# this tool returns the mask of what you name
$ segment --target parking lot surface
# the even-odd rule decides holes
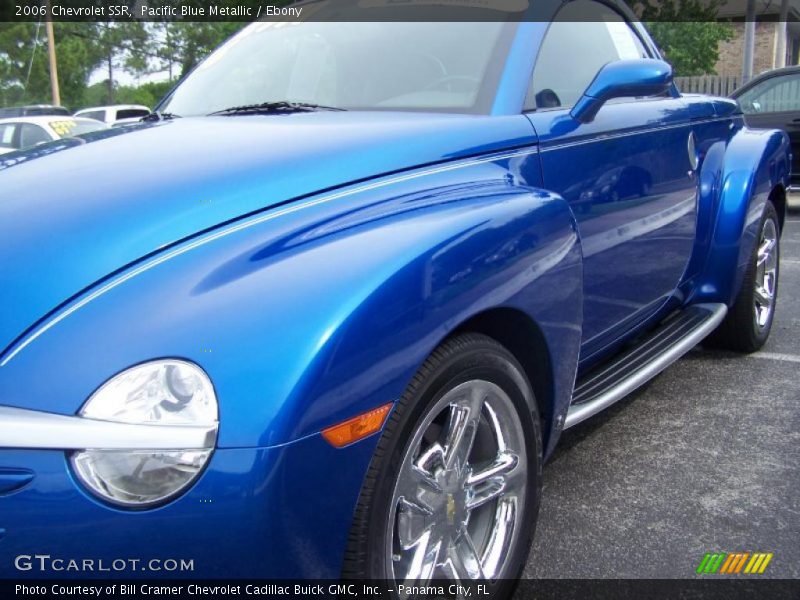
[[[747,357],[699,348],[680,360],[643,389],[595,417],[565,432],[544,473],[544,490],[536,537],[524,575],[529,578],[691,578],[706,552],[774,552],[774,557],[763,577],[800,578],[800,212],[796,195],[783,233],[778,305],[771,336],[764,350]]]

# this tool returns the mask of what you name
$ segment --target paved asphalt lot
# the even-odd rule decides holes
[[[705,552],[775,552],[765,576],[800,579],[800,207],[800,198],[794,196],[783,236],[779,300],[771,337],[763,351],[746,357],[701,349],[693,351],[654,380],[648,387],[565,433],[544,471],[544,492],[536,539],[524,576],[533,578],[692,578]]]

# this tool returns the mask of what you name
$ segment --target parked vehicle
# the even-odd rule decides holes
[[[194,577],[385,578],[416,586],[434,578],[486,579],[490,590],[508,595],[530,552],[542,489],[542,467],[564,430],[594,415],[647,381],[710,334],[720,347],[746,352],[761,348],[772,327],[791,156],[785,132],[748,129],[734,100],[680,95],[654,43],[622,2],[580,1],[534,4],[540,18],[526,22],[301,22],[289,27],[252,23],[208,58],[137,129],[0,168],[0,256],[0,287],[6,308],[0,312],[0,437],[0,571],[11,569],[11,557],[41,548],[58,557],[191,557]],[[16,578],[48,575],[35,569],[13,573]],[[114,576],[144,576],[134,569]]]
[[[90,119],[75,118],[71,117],[64,118],[57,116],[38,116],[34,117],[23,117],[4,119],[0,119],[0,152],[9,152],[31,148],[40,144],[64,138],[79,136],[91,132],[106,129],[106,125]]]
[[[150,109],[143,105],[121,104],[120,105],[102,106],[83,109],[76,112],[74,116],[94,119],[105,123],[111,126],[117,126],[135,123],[150,114]]]
[[[761,74],[734,92],[731,97],[738,101],[744,114],[747,125],[754,128],[784,129],[790,138],[793,156],[792,174],[791,178],[792,186],[800,190],[800,65],[772,70]]]
[[[15,107],[0,108],[0,118],[31,116],[56,115],[61,116],[69,116],[69,111],[65,107],[41,104],[36,105],[30,105]]]

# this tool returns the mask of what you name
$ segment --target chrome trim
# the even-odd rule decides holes
[[[651,133],[665,131],[688,127],[686,122],[658,126],[644,127],[630,131],[625,131],[604,135],[601,137],[593,137],[561,142],[550,141],[540,142],[540,152],[546,152],[580,145],[589,144]],[[699,119],[696,121],[691,121],[692,125],[698,125],[726,121],[728,118],[717,118]]]
[[[234,233],[301,210],[349,196],[428,176],[472,166],[531,155],[539,152],[538,146],[530,146],[521,149],[510,151],[497,151],[480,157],[469,159],[455,159],[430,168],[410,168],[409,172],[393,177],[374,181],[354,187],[350,184],[345,184],[344,190],[303,201],[291,202],[286,206],[272,207],[264,213],[233,222],[229,225],[169,248],[147,261],[121,273],[93,291],[89,288],[74,302],[45,317],[39,325],[29,331],[4,351],[0,351],[0,367],[4,366],[33,341],[64,319],[95,299],[121,284],[158,265],[193,249]]]
[[[219,424],[182,426],[132,424],[97,420],[76,416],[67,416],[25,409],[0,406],[0,448],[80,450],[87,449],[129,450],[210,449],[214,447]]]
[[[401,582],[427,583],[431,579],[445,578],[458,583],[478,579],[496,580],[508,574],[510,552],[520,540],[528,482],[527,451],[522,423],[514,403],[504,390],[488,380],[475,379],[460,384],[446,392],[427,413],[415,430],[405,453],[394,483],[386,529],[385,564],[391,579]]]
[[[710,303],[695,305],[709,310],[713,313],[695,329],[644,366],[633,373],[628,377],[593,400],[569,408],[565,421],[564,430],[575,425],[603,410],[630,393],[654,377],[693,348],[717,327],[727,313],[727,306],[723,304]]]
[[[754,284],[754,317],[758,331],[762,331],[770,324],[774,309],[777,290],[779,250],[778,237],[778,225],[771,217],[763,222],[757,253],[756,273]]]

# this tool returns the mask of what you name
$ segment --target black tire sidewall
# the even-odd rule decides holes
[[[762,229],[766,221],[771,220],[775,223],[778,240],[776,250],[778,262],[776,269],[775,296],[776,303],[780,282],[780,222],[775,206],[770,200],[764,206],[755,236],[755,241],[738,291],[726,317],[720,325],[707,339],[703,344],[720,349],[743,353],[751,353],[761,349],[769,337],[774,320],[777,306],[773,306],[769,319],[764,327],[759,327],[756,322],[754,305],[755,299],[755,282],[757,270],[758,251]]]
[[[506,579],[489,585],[491,593],[510,594],[524,566],[532,542],[541,493],[542,448],[539,419],[530,387],[522,369],[512,355],[488,338],[470,335],[464,347],[448,355],[423,376],[397,408],[384,433],[386,460],[376,481],[369,518],[366,572],[370,578],[390,579],[386,567],[386,533],[394,484],[407,448],[417,428],[442,396],[457,385],[475,379],[482,379],[496,384],[508,394],[518,412],[527,444],[528,487],[523,515],[519,522],[521,528],[506,568]]]
[[[754,248],[743,285],[744,286],[737,302],[743,302],[741,309],[749,308],[751,319],[751,326],[747,332],[750,338],[750,345],[754,348],[761,348],[766,342],[770,334],[775,315],[780,278],[780,226],[777,213],[772,203],[768,201],[765,205],[762,218],[759,225]],[[756,322],[755,311],[755,280],[757,271],[758,251],[760,243],[761,233],[767,220],[773,220],[777,234],[775,251],[777,260],[773,305],[767,322],[764,327],[759,327]]]

